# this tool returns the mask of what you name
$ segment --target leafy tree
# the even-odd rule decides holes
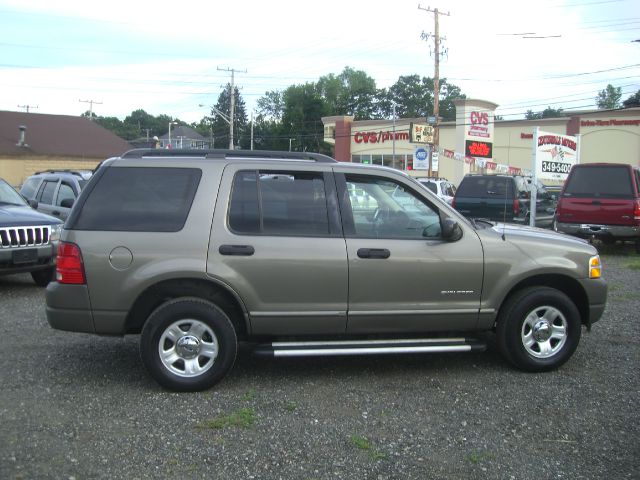
[[[374,79],[368,76],[364,71],[356,70],[348,66],[337,76],[331,74],[321,77],[317,83],[317,92],[324,101],[326,111],[336,115],[352,115],[356,120],[371,119],[376,111],[376,103],[378,92]]]
[[[631,95],[628,99],[626,99],[623,103],[624,108],[639,107],[640,107],[640,90],[638,90],[635,94]]]
[[[291,139],[292,150],[301,151],[320,151],[323,144],[324,131],[321,119],[325,111],[324,101],[319,94],[315,84],[311,83],[291,86],[283,92],[284,108],[282,120],[282,135],[279,143],[283,149],[289,149],[289,139]]]
[[[264,97],[258,99],[257,104],[258,118],[263,119],[261,120],[281,121],[284,110],[284,105],[282,96],[282,92],[276,91],[267,91]]]
[[[554,109],[549,106],[541,112],[534,112],[531,110],[527,110],[524,117],[528,120],[534,120],[548,118],[557,118],[562,117],[565,115],[562,108]]]
[[[622,95],[621,91],[621,87],[614,87],[609,83],[606,88],[598,93],[596,98],[596,102],[598,109],[613,109],[620,108],[620,100]]]

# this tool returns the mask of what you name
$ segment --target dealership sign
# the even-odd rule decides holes
[[[534,161],[533,170],[537,178],[543,180],[558,180],[565,181],[572,166],[579,162],[579,142],[577,137],[539,131],[537,127],[534,136]]]

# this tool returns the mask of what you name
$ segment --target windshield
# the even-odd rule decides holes
[[[27,205],[26,201],[15,191],[16,190],[3,180],[0,180],[0,204],[4,204],[24,206]]]

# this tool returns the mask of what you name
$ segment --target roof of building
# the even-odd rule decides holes
[[[103,127],[85,117],[4,111],[0,111],[0,155],[32,155],[65,156],[88,158],[105,158],[123,153],[132,147],[129,143]],[[20,145],[20,126],[26,127],[24,139],[24,145]]]

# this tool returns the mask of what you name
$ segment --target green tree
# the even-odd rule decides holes
[[[639,90],[634,94],[632,95],[623,102],[623,104],[624,108],[639,107],[640,107],[640,90]]]
[[[320,152],[323,146],[323,136],[324,132],[321,118],[325,112],[325,104],[314,83],[307,83],[303,85],[296,85],[288,87],[283,94],[284,108],[281,133],[279,144],[283,149],[289,149],[289,142],[291,145],[291,149],[297,151],[311,151]]]
[[[247,119],[245,102],[240,95],[238,87],[234,85],[234,116],[233,120],[234,124],[234,146],[241,145],[243,149],[251,142],[247,136]],[[210,118],[212,122],[215,141],[216,148],[228,148],[229,144],[229,125],[222,116],[218,114],[212,109]],[[230,112],[231,94],[231,86],[229,82],[219,96],[215,108],[228,117]]]
[[[620,108],[620,100],[622,96],[621,87],[614,87],[609,83],[606,88],[598,93],[596,98],[596,102],[598,109],[613,109]]]
[[[525,119],[530,120],[534,120],[548,118],[557,118],[562,117],[565,115],[562,108],[554,109],[549,106],[541,112],[533,112],[532,110],[528,110],[525,114]]]
[[[375,81],[363,71],[357,70],[347,66],[339,75],[330,74],[319,79],[316,85],[317,92],[324,101],[325,110],[335,115],[352,115],[357,120],[371,119],[375,116],[378,93]]]

